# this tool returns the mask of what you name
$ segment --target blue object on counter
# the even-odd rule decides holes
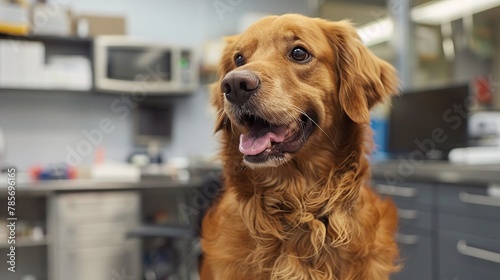
[[[41,180],[55,180],[72,179],[74,171],[69,166],[63,165],[51,165],[41,170],[39,174],[38,175],[38,179]]]
[[[388,138],[388,119],[381,117],[372,117],[371,122],[371,127],[373,131],[374,150],[372,154],[372,160],[374,162],[387,160],[389,157],[387,150],[388,142],[387,144]]]

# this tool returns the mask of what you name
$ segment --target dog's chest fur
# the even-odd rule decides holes
[[[224,265],[217,266],[220,272],[213,271],[215,275],[224,275],[224,279],[279,279],[357,279],[355,275],[349,278],[340,275],[342,268],[339,264],[348,265],[356,265],[352,258],[358,258],[357,262],[362,262],[363,251],[367,245],[360,246],[360,242],[351,240],[352,236],[357,236],[356,225],[345,221],[355,221],[352,217],[357,210],[353,206],[346,210],[342,202],[327,213],[320,212],[329,205],[321,204],[315,200],[315,196],[324,196],[319,192],[304,192],[304,185],[291,185],[289,181],[287,186],[256,190],[253,195],[244,199],[238,198],[236,193],[229,189],[218,206],[218,216],[222,217],[218,223],[217,233],[213,232],[210,236],[214,238],[210,244],[218,244],[225,247],[225,253],[213,257]],[[355,250],[352,246],[361,247]],[[318,190],[325,189],[318,186]],[[227,275],[235,275],[232,278]]]

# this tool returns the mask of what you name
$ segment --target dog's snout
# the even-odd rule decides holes
[[[249,70],[236,70],[227,74],[223,79],[221,84],[221,88],[227,100],[232,103],[241,106],[246,103],[257,90],[260,85],[260,79],[256,74]]]

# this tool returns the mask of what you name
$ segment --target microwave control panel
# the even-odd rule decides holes
[[[181,74],[181,80],[183,84],[189,84],[192,82],[193,76],[191,53],[191,51],[187,50],[182,50],[179,62],[179,66]]]

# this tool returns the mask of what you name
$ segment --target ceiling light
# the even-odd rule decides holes
[[[411,18],[413,22],[428,24],[438,25],[446,23],[478,13],[495,7],[500,5],[500,0],[437,0],[416,7],[411,10]],[[358,28],[358,33],[365,45],[370,46],[375,45],[390,40],[393,35],[393,23],[391,19],[387,17],[369,23]]]
[[[411,17],[414,22],[429,24],[440,24],[453,21],[474,14],[493,8],[500,5],[500,0],[441,0],[439,1],[435,1],[415,7],[411,11]]]
[[[373,45],[390,40],[393,34],[393,21],[389,18],[382,18],[382,19],[372,22],[357,28],[358,33],[362,40],[365,45],[369,46]]]

